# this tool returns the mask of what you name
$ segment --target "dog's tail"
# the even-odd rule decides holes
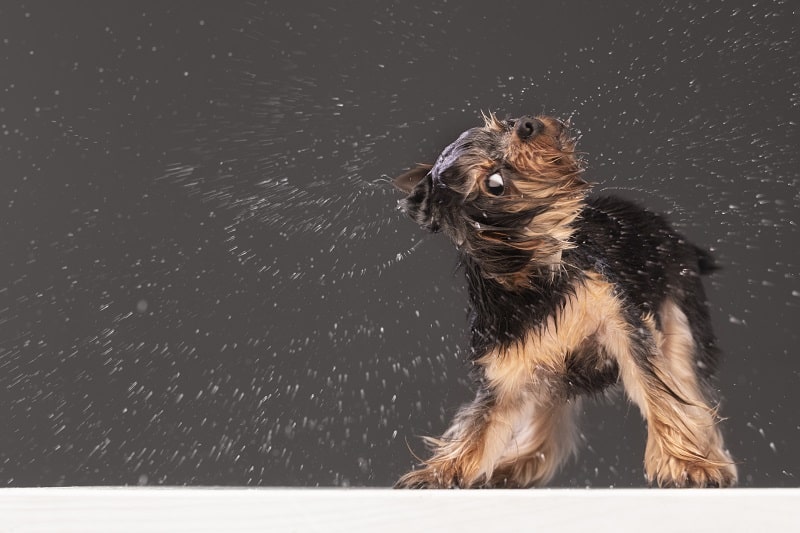
[[[718,263],[710,251],[704,249],[697,246],[694,246],[698,262],[699,271],[701,275],[707,275],[717,271],[722,268]]]

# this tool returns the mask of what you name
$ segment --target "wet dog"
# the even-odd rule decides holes
[[[640,409],[648,428],[644,465],[647,482],[659,486],[690,487],[735,485],[737,471],[720,434],[712,376],[718,356],[701,278],[715,268],[712,256],[674,231],[665,219],[620,198],[587,196],[590,186],[583,178],[583,164],[566,124],[547,116],[502,120],[490,115],[483,126],[467,130],[441,153],[434,165],[419,165],[394,179],[395,186],[407,195],[400,203],[402,210],[423,228],[447,235],[457,246],[468,283],[472,361],[477,398],[461,408],[442,437],[425,439],[433,451],[430,458],[398,480],[396,488],[526,487],[548,483],[563,461],[577,450],[576,421],[582,398],[621,384],[628,396]]]

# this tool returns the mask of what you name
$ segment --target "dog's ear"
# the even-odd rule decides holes
[[[420,181],[429,173],[433,166],[429,164],[424,164],[418,163],[415,167],[400,175],[393,179],[393,184],[397,189],[406,194],[409,194]]]

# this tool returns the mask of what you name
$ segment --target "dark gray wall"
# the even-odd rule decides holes
[[[299,2],[44,2],[0,7],[0,428],[0,485],[111,484],[388,485],[414,462],[408,448],[424,452],[418,436],[441,432],[457,406],[471,396],[462,352],[467,337],[463,286],[452,249],[440,236],[425,236],[394,209],[397,197],[384,180],[416,162],[430,160],[462,130],[480,122],[480,109],[511,115],[546,112],[573,119],[598,189],[626,195],[664,212],[697,243],[713,248],[725,268],[709,282],[716,327],[726,354],[720,375],[726,436],[746,486],[796,486],[800,475],[798,327],[798,154],[800,19],[793,4],[751,1],[683,3],[602,2],[434,3],[421,8],[405,2],[309,8]],[[619,398],[586,409],[582,455],[556,479],[564,486],[642,486],[643,425],[637,411]]]

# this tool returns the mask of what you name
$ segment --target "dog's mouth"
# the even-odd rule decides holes
[[[432,192],[434,188],[432,176],[428,172],[419,179],[415,176],[405,178],[405,183],[400,184],[396,184],[400,190],[406,193],[406,197],[399,201],[399,206],[402,211],[425,229],[435,233],[441,231],[441,224],[436,215],[437,213],[436,203],[432,196]]]
[[[394,186],[407,195],[398,202],[399,208],[408,216],[424,229],[433,233],[444,233],[451,238],[458,247],[462,246],[466,239],[465,232],[458,229],[460,217],[458,217],[456,204],[463,201],[458,194],[446,187],[441,181],[436,179],[428,166],[420,165],[419,167],[400,176],[394,180]]]

